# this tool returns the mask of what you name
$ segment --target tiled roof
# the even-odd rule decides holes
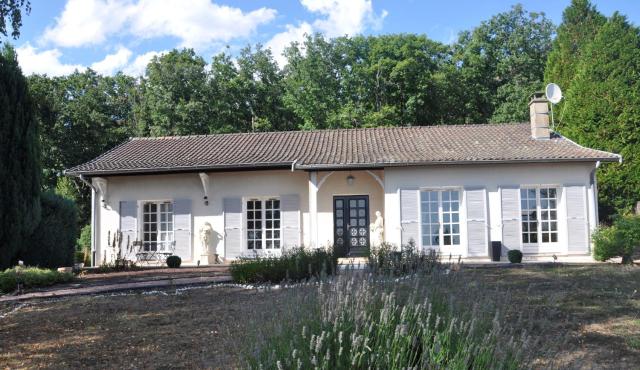
[[[254,133],[222,134],[193,136],[143,138],[132,138],[100,156],[88,162],[67,170],[67,174],[103,175],[129,173],[147,173],[254,168],[281,168],[294,166],[299,169],[376,168],[394,166],[469,163],[574,161],[619,161],[619,155],[583,147],[559,135],[555,135],[549,140],[535,140],[530,138],[530,124],[485,124],[481,125],[453,125],[348,129]]]

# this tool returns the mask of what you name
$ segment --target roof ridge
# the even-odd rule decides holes
[[[368,127],[336,128],[332,128],[308,130],[295,130],[273,131],[247,132],[218,133],[208,134],[176,135],[152,136],[144,136],[130,137],[129,140],[152,140],[175,139],[200,138],[204,137],[225,136],[260,136],[270,134],[275,134],[279,135],[286,134],[311,133],[343,132],[352,131],[398,130],[425,129],[460,127],[506,126],[530,125],[526,122],[492,123],[486,123],[443,124],[404,126],[390,126]]]

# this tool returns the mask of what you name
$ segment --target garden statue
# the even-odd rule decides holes
[[[205,222],[201,227],[199,231],[200,240],[201,244],[202,252],[203,255],[208,255],[209,253],[209,247],[213,230],[212,226],[209,222]]]
[[[372,247],[377,247],[383,244],[384,240],[384,221],[380,211],[375,211],[376,218],[374,223],[370,224],[371,241]]]

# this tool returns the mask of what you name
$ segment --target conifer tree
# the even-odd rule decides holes
[[[15,50],[6,44],[0,54],[0,244],[0,269],[11,265],[20,249],[24,247],[24,240],[32,233],[40,218],[40,166],[37,123],[28,90],[27,82],[19,67]]]
[[[630,209],[640,197],[640,30],[630,24],[624,16],[615,13],[600,29],[593,42],[585,49],[577,69],[577,73],[565,100],[566,108],[565,117],[559,129],[561,133],[583,145],[621,154],[624,160],[622,164],[609,164],[604,166],[598,172],[600,204],[600,216],[605,217],[614,213]]]
[[[593,40],[601,26],[606,22],[606,18],[591,4],[589,0],[572,0],[572,4],[563,11],[563,20],[557,30],[557,35],[553,42],[552,50],[549,54],[547,61],[545,72],[545,81],[557,83],[567,92],[570,87],[573,79],[576,73],[576,68],[585,49]]]

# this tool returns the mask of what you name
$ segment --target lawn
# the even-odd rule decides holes
[[[88,296],[0,306],[0,367],[15,368],[49,367],[54,368],[230,368],[244,365],[241,359],[261,335],[268,335],[272,325],[289,325],[294,308],[317,291],[315,287],[260,291],[229,287],[211,287],[180,291],[171,290],[150,294],[136,293],[107,296]],[[505,325],[514,325],[519,332],[526,332],[530,339],[525,356],[528,364],[538,367],[600,368],[637,368],[640,357],[640,268],[605,264],[585,267],[539,267],[478,269],[464,268],[435,280],[461,311],[481,300],[494,301]],[[411,283],[397,282],[399,294]]]

